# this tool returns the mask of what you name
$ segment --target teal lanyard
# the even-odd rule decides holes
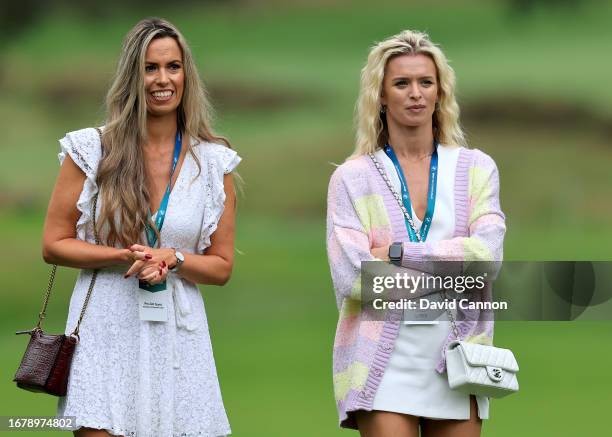
[[[156,216],[155,225],[159,233],[161,232],[165,217],[170,195],[172,178],[176,168],[180,155],[182,144],[182,138],[180,132],[177,130],[175,141],[172,166],[170,172],[170,178]],[[151,285],[143,281],[139,281],[139,288],[151,292],[158,292],[166,289],[166,282]],[[146,237],[150,247],[154,247],[157,242],[157,236],[154,229],[147,222],[145,229]],[[148,214],[149,221],[153,218],[149,209]]]
[[[437,145],[434,141],[434,151],[432,155],[430,163],[429,180],[427,203],[427,210],[421,226],[420,232],[421,241],[425,242],[427,236],[432,223],[435,207],[437,188],[437,180],[438,160]],[[412,219],[412,208],[407,183],[402,169],[392,147],[386,144],[384,148],[384,152],[392,161],[400,180],[403,204]],[[406,218],[405,223],[411,243],[419,241],[414,230]]]
[[[177,131],[175,139],[174,151],[172,164],[170,172],[170,178],[166,190],[159,207],[155,220],[155,225],[159,233],[161,232],[165,217],[170,195],[172,178],[175,171],[180,156],[182,145],[182,140],[180,131]],[[146,229],[146,235],[149,246],[154,247],[157,242],[157,236],[154,229],[147,222]],[[148,214],[149,221],[153,218],[149,209]]]

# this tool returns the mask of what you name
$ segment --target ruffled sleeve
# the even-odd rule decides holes
[[[82,191],[76,205],[81,215],[76,224],[76,234],[78,239],[85,241],[87,240],[87,230],[93,231],[93,224],[91,216],[93,199],[98,192],[98,188],[96,182],[96,175],[99,162],[101,158],[101,149],[99,135],[95,128],[88,128],[68,133],[59,141],[60,145],[60,150],[58,157],[61,165],[68,154],[73,162],[82,170],[86,177]]]
[[[197,247],[197,252],[202,253],[211,243],[210,238],[217,228],[218,223],[224,211],[225,194],[223,181],[224,175],[232,172],[236,167],[240,163],[241,159],[235,151],[223,145],[217,144],[206,144],[201,146],[201,160],[203,176],[207,178],[207,190],[209,195],[204,210],[201,232]]]

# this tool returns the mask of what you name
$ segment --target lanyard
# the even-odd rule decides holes
[[[163,225],[170,195],[172,178],[176,168],[180,155],[182,144],[182,139],[180,131],[177,130],[175,141],[173,159],[170,174],[170,178],[156,216],[155,225],[160,234]],[[147,223],[146,228],[146,235],[149,246],[154,247],[157,242],[157,236],[153,228]],[[150,209],[148,212],[148,219],[152,218]]]
[[[430,228],[434,213],[437,188],[437,180],[438,160],[437,145],[434,141],[434,151],[431,157],[430,163],[429,180],[427,203],[427,208],[425,216],[422,223],[420,231],[421,241],[425,242],[428,233]],[[412,208],[407,183],[403,172],[396,155],[390,146],[386,144],[383,150],[393,163],[398,175],[400,182],[402,194],[402,199],[404,206],[412,218]],[[414,230],[406,218],[405,223],[411,243],[419,241]]]

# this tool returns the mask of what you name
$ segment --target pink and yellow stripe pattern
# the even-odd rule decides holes
[[[370,410],[373,399],[390,357],[399,331],[400,321],[391,317],[386,321],[362,321],[360,294],[360,262],[374,260],[369,248],[385,246],[395,241],[404,241],[403,267],[422,267],[423,262],[462,260],[502,261],[503,255],[503,240],[505,232],[505,217],[499,204],[499,178],[496,165],[488,155],[476,149],[461,148],[456,168],[454,189],[455,207],[455,230],[453,239],[435,242],[415,243],[409,241],[401,210],[367,155],[347,161],[335,170],[329,184],[327,218],[327,251],[339,314],[333,354],[333,377],[335,398],[342,427],[357,428],[352,412],[359,410]],[[468,341],[491,345],[493,336],[493,321],[479,321],[477,314],[465,314],[465,319],[457,323],[461,336]],[[441,349],[437,371],[445,372],[444,355]],[[450,334],[447,343],[455,338]]]

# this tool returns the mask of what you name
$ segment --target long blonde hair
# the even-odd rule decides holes
[[[147,222],[157,231],[154,224],[148,217],[150,195],[146,186],[142,146],[147,140],[147,111],[144,79],[146,50],[153,39],[168,37],[175,39],[182,52],[185,81],[183,97],[177,110],[178,129],[184,133],[184,138],[194,138],[200,141],[215,142],[231,147],[227,139],[214,134],[211,127],[212,109],[200,79],[188,44],[177,28],[167,21],[157,18],[148,18],[137,23],[126,36],[113,82],[106,96],[107,117],[103,133],[103,156],[98,168],[97,179],[102,205],[97,226],[99,235],[104,225],[108,227],[106,244],[113,246],[118,243],[125,248],[136,242],[140,242]],[[191,141],[184,141],[188,151],[192,155],[200,169],[200,164],[193,150]]]
[[[388,139],[388,133],[386,125],[383,121],[385,116],[381,111],[381,96],[386,65],[391,58],[403,54],[425,54],[432,59],[436,67],[439,86],[439,95],[438,104],[433,115],[433,129],[434,139],[440,144],[466,146],[464,134],[459,123],[459,108],[455,98],[455,75],[441,49],[430,40],[427,34],[415,31],[406,30],[375,45],[371,50],[368,56],[367,62],[361,73],[360,91],[356,107],[355,121],[356,127],[356,148],[349,159],[373,152],[384,146]]]

